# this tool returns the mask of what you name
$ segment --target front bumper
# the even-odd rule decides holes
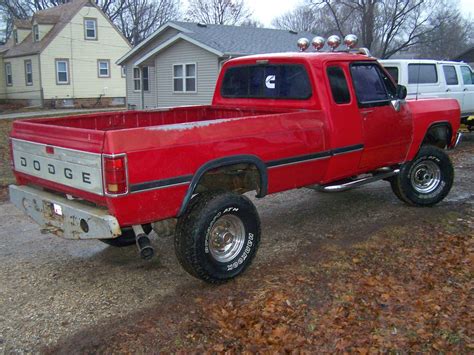
[[[121,233],[120,227],[116,218],[108,214],[106,210],[91,206],[85,204],[77,201],[72,201],[57,195],[27,186],[9,185],[10,200],[15,206],[24,212],[42,227],[42,231],[54,234],[67,239],[110,239],[118,237]]]

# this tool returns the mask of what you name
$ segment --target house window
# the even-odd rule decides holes
[[[56,81],[58,85],[62,85],[69,84],[69,61],[66,59],[56,59]]]
[[[33,25],[33,36],[34,42],[38,42],[40,38],[39,33],[39,27],[36,23],[36,25]]]
[[[124,79],[126,76],[126,66],[122,66],[121,69],[121,75]]]
[[[110,76],[110,61],[108,60],[98,60],[98,77],[103,78],[109,78]]]
[[[97,20],[95,19],[84,19],[85,39],[88,40],[97,40]]]
[[[15,28],[13,31],[13,35],[14,43],[17,44],[18,44],[18,32]]]
[[[6,85],[8,86],[12,86],[13,84],[12,76],[12,72],[11,63],[5,63],[5,69]]]
[[[196,64],[174,64],[173,67],[173,92],[196,92]]]
[[[138,68],[133,68],[133,77],[134,87],[134,91],[139,91],[141,90],[141,86],[140,69]]]
[[[148,67],[144,67],[142,68],[143,82],[143,90],[145,91],[149,91],[149,82]]]
[[[25,82],[27,86],[29,86],[33,85],[33,79],[32,68],[32,64],[31,60],[26,60],[24,61],[25,73]]]

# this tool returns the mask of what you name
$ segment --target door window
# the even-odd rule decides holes
[[[358,101],[360,106],[375,106],[388,104],[388,102],[396,97],[396,89],[392,82],[375,63],[356,63],[351,66],[351,73],[354,87]]]
[[[444,75],[446,80],[446,84],[449,85],[458,85],[458,79],[456,71],[454,66],[448,66],[444,65],[443,68]]]
[[[338,104],[344,104],[349,103],[351,99],[350,97],[350,93],[348,88],[347,81],[342,68],[338,66],[327,67],[327,73],[331,89],[333,100]]]
[[[473,74],[470,68],[466,66],[461,66],[461,71],[463,79],[463,83],[466,85],[470,85],[474,84],[473,79]]]

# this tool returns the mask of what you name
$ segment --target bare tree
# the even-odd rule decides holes
[[[177,19],[180,15],[179,10],[179,2],[175,0],[125,0],[125,5],[124,10],[119,15],[116,21],[115,21],[126,38],[134,45],[138,44],[155,30],[168,21]]]
[[[310,31],[325,36],[332,34],[337,34],[343,37],[351,32],[358,35],[360,45],[369,48],[377,57],[388,58],[398,52],[410,50],[430,41],[434,32],[441,38],[446,38],[448,34],[441,32],[441,28],[447,29],[448,24],[455,23],[459,24],[462,17],[457,12],[457,3],[452,0],[309,0],[306,4],[285,15],[274,20],[273,25],[279,28]],[[461,29],[453,30],[458,32],[465,33]]]
[[[433,31],[426,35],[426,38],[423,38],[420,44],[414,47],[414,51],[417,53],[419,58],[429,58],[443,60],[450,59],[469,48],[473,45],[474,31],[473,23],[471,18],[463,18],[459,10],[455,8],[451,7],[449,3],[445,3],[434,16],[430,20],[430,24],[434,27]]]
[[[244,21],[239,25],[245,27],[263,28],[265,27],[264,24],[257,20],[253,19],[249,19]]]
[[[194,21],[207,24],[221,24],[234,25],[239,24],[249,19],[251,15],[250,11],[246,6],[243,0],[190,0],[186,18],[188,20]]]
[[[319,26],[320,20],[320,16],[318,15],[322,12],[314,11],[308,6],[302,5],[289,12],[286,13],[276,18],[272,21],[272,25],[277,28],[298,31],[318,32],[317,30]]]

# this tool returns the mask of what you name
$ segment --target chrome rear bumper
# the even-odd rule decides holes
[[[42,227],[42,231],[54,234],[67,239],[110,239],[118,237],[121,233],[121,229],[117,220],[114,216],[109,215],[106,210],[99,208],[87,205],[77,201],[72,201],[57,195],[27,186],[9,185],[10,200],[15,206],[24,212]]]

